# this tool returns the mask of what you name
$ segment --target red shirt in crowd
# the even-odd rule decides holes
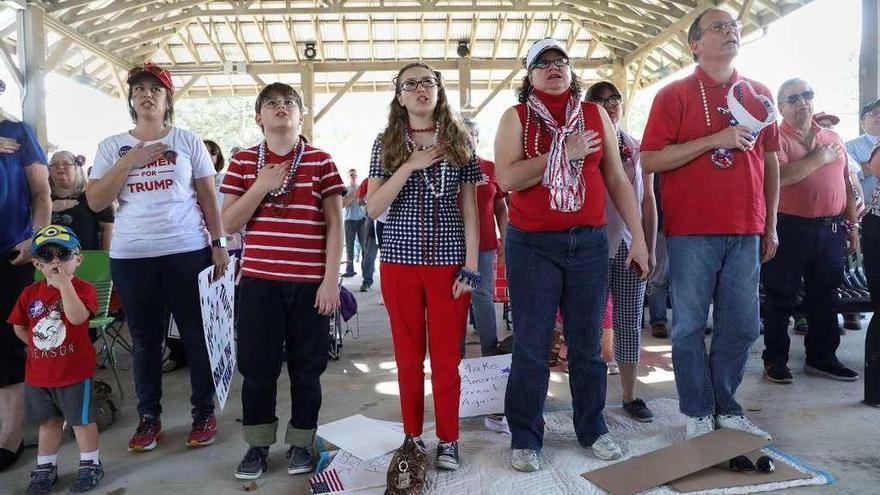
[[[25,378],[27,384],[36,387],[62,387],[79,383],[94,375],[96,352],[88,336],[89,319],[75,326],[70,323],[63,311],[60,291],[56,288],[50,287],[44,279],[30,285],[21,293],[7,321],[10,325],[26,326],[29,334]],[[73,276],[72,283],[77,295],[92,317],[97,311],[97,296],[93,285]]]
[[[838,216],[846,209],[846,178],[848,174],[847,162],[848,156],[845,151],[836,160],[821,167],[799,182],[780,188],[779,213],[812,218]],[[791,162],[802,160],[816,145],[836,145],[842,150],[846,149],[842,140],[834,131],[822,127],[812,121],[813,139],[812,147],[807,149],[803,135],[784,121],[780,126],[780,150],[778,154],[780,168],[787,166]]]
[[[320,283],[324,276],[326,264],[326,226],[322,204],[322,200],[334,194],[344,194],[346,189],[329,154],[306,143],[304,152],[291,185],[292,194],[283,193],[277,197],[268,195],[263,199],[246,226],[242,264],[242,275],[265,279],[297,282]],[[233,156],[220,189],[222,193],[241,197],[256,181],[258,149],[256,145]],[[265,159],[267,164],[291,161],[295,158],[296,148],[285,156],[277,156],[267,148]]]
[[[665,235],[762,234],[764,230],[766,211],[764,191],[764,153],[779,151],[778,127],[775,123],[761,130],[752,149],[747,151],[731,150],[734,161],[733,167],[722,170],[711,163],[709,152],[678,168],[661,174],[661,193]],[[681,144],[716,133],[729,126],[726,97],[731,85],[741,78],[735,70],[728,81],[721,83],[715,82],[698,66],[692,75],[672,83],[661,89],[655,97],[641,144],[641,151],[659,151],[668,145]],[[744,107],[759,120],[767,115],[763,107],[745,87],[742,95]],[[711,124],[708,130],[699,81],[704,83]],[[762,84],[748,79],[758,94],[771,97],[769,90]]]
[[[366,197],[368,185],[369,180],[366,180],[362,181],[355,194],[356,199],[357,198],[363,199]]]
[[[590,226],[596,227],[605,225],[605,185],[599,166],[605,151],[600,150],[585,157],[581,176],[586,185],[586,197],[581,209],[575,212],[564,212],[550,209],[550,191],[541,182],[525,190],[512,192],[509,207],[509,215],[510,223],[519,229],[527,231],[565,231],[575,227]],[[529,159],[548,152],[551,144],[551,137],[541,119],[532,110],[527,113],[525,104],[520,104],[516,107],[525,137],[526,149],[524,149],[525,158]],[[534,90],[557,122],[563,122],[565,110],[570,95],[568,91],[560,95],[551,95]],[[603,124],[597,106],[590,102],[582,102],[583,116],[586,130],[593,130],[604,136]],[[539,133],[537,154],[534,148],[536,133]]]
[[[499,200],[504,200],[504,194],[496,182],[495,163],[478,157],[480,167],[483,177],[477,188],[477,203],[479,218],[480,233],[479,252],[498,249],[498,234],[496,229],[495,202]]]

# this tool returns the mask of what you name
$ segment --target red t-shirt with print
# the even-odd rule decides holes
[[[483,177],[477,188],[477,203],[479,218],[480,233],[479,236],[479,252],[498,249],[498,241],[496,229],[495,208],[495,201],[504,199],[504,195],[497,183],[495,171],[495,163],[478,157],[480,167]]]
[[[61,293],[57,288],[49,287],[44,279],[26,287],[19,297],[7,321],[11,325],[27,326],[29,335],[25,377],[26,384],[36,387],[61,387],[79,383],[94,375],[96,352],[88,336],[89,320],[77,325],[71,324],[63,312]],[[72,283],[77,294],[92,317],[97,311],[97,296],[93,285],[73,276]]]
[[[302,157],[290,186],[290,194],[283,193],[276,197],[267,194],[259,205],[246,226],[241,268],[243,275],[257,278],[295,282],[320,283],[324,277],[326,262],[326,226],[322,201],[332,195],[345,193],[346,189],[338,173],[336,165],[329,154],[306,143]],[[241,196],[255,184],[257,175],[258,146],[237,152],[232,158],[220,190],[224,194]],[[280,163],[293,160],[298,150],[296,148],[285,156],[278,156],[267,149],[265,159],[267,164]]]
[[[761,130],[752,149],[748,151],[731,150],[734,165],[727,169],[718,169],[710,160],[711,151],[704,153],[685,165],[661,174],[660,181],[665,235],[762,234],[765,226],[766,206],[764,192],[764,154],[780,150],[777,124],[773,123]],[[671,83],[659,91],[654,100],[641,145],[641,151],[660,151],[668,145],[686,143],[718,132],[729,126],[726,97],[732,84],[742,78],[734,71],[728,81],[718,83],[697,67],[692,75]],[[763,119],[767,112],[746,87],[742,95],[742,105],[756,118]],[[772,99],[771,91],[756,81],[748,80],[757,93]],[[705,88],[710,125],[707,130],[706,115],[700,88],[700,80]]]

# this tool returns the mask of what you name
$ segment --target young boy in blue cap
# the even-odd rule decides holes
[[[25,400],[26,418],[39,426],[37,466],[32,472],[27,494],[48,494],[57,482],[57,454],[61,443],[64,421],[72,425],[80,452],[79,469],[71,492],[84,492],[96,488],[104,474],[98,455],[98,435],[95,403],[92,397],[92,380],[95,364],[95,351],[88,337],[89,320],[97,311],[96,291],[92,285],[76,277],[73,273],[82,261],[79,240],[73,231],[63,226],[49,225],[36,232],[32,245],[33,263],[45,278],[32,284],[22,292],[8,319],[16,334],[28,347],[25,374]]]

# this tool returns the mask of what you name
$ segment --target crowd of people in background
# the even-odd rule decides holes
[[[657,93],[641,140],[621,127],[625,95],[606,80],[586,87],[574,72],[566,45],[550,37],[535,42],[528,50],[516,102],[502,115],[494,141],[494,163],[477,155],[479,128],[450,107],[442,74],[421,61],[405,64],[394,77],[386,124],[378,133],[369,156],[369,178],[360,182],[355,167],[342,179],[332,155],[301,137],[305,107],[297,89],[282,83],[268,84],[255,99],[254,118],[264,140],[231,153],[228,168],[220,145],[174,125],[174,85],[169,71],[147,62],[127,74],[127,110],[135,127],[102,140],[89,170],[82,155],[58,150],[49,161],[27,124],[0,121],[0,255],[0,309],[7,323],[0,332],[0,469],[14,464],[23,451],[23,417],[39,426],[38,456],[27,493],[48,493],[57,482],[57,461],[63,420],[74,426],[81,460],[73,491],[92,491],[103,478],[91,391],[95,353],[88,336],[88,320],[96,314],[95,289],[74,274],[87,250],[109,251],[109,266],[131,338],[138,422],[127,447],[132,453],[157,449],[162,432],[162,373],[189,366],[192,427],[185,445],[195,449],[215,442],[214,390],[200,310],[197,274],[210,266],[216,279],[229,269],[230,253],[239,256],[237,351],[242,386],[242,436],[247,448],[233,476],[250,481],[267,472],[269,449],[278,439],[277,382],[285,361],[294,398],[284,432],[288,474],[312,473],[331,318],[339,306],[340,278],[356,276],[356,243],[360,245],[361,292],[371,291],[378,256],[382,297],[390,322],[405,439],[391,466],[411,465],[406,482],[424,483],[425,358],[429,356],[437,436],[436,467],[455,471],[462,463],[459,446],[459,371],[470,313],[483,357],[500,352],[494,299],[496,266],[505,266],[515,331],[504,412],[484,418],[487,428],[511,434],[511,468],[527,472],[541,470],[550,351],[558,318],[564,337],[577,443],[604,461],[624,454],[604,421],[609,362],[620,372],[622,407],[636,421],[651,422],[654,414],[636,392],[646,303],[651,336],[671,340],[675,381],[688,439],[725,427],[771,439],[771,435],[748,419],[736,398],[750,350],[763,328],[763,370],[769,383],[791,383],[789,325],[805,333],[806,373],[852,382],[860,375],[837,358],[840,336],[836,304],[846,256],[861,251],[874,309],[880,302],[880,156],[880,100],[864,105],[859,116],[864,135],[846,143],[831,128],[840,120],[814,111],[815,90],[807,81],[792,77],[775,92],[735,69],[742,25],[725,10],[712,8],[695,17],[687,36],[697,68]],[[603,325],[613,327],[613,358],[602,358]],[[844,328],[860,328],[859,314],[849,314]],[[392,468],[388,486],[406,481]],[[712,310],[712,344],[704,338]],[[171,318],[180,340],[167,337]],[[868,332],[877,333],[880,320],[872,318]]]

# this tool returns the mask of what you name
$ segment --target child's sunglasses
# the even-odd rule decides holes
[[[61,262],[65,262],[70,261],[74,257],[76,253],[69,249],[41,249],[36,254],[37,259],[45,263],[51,263],[56,259]]]

